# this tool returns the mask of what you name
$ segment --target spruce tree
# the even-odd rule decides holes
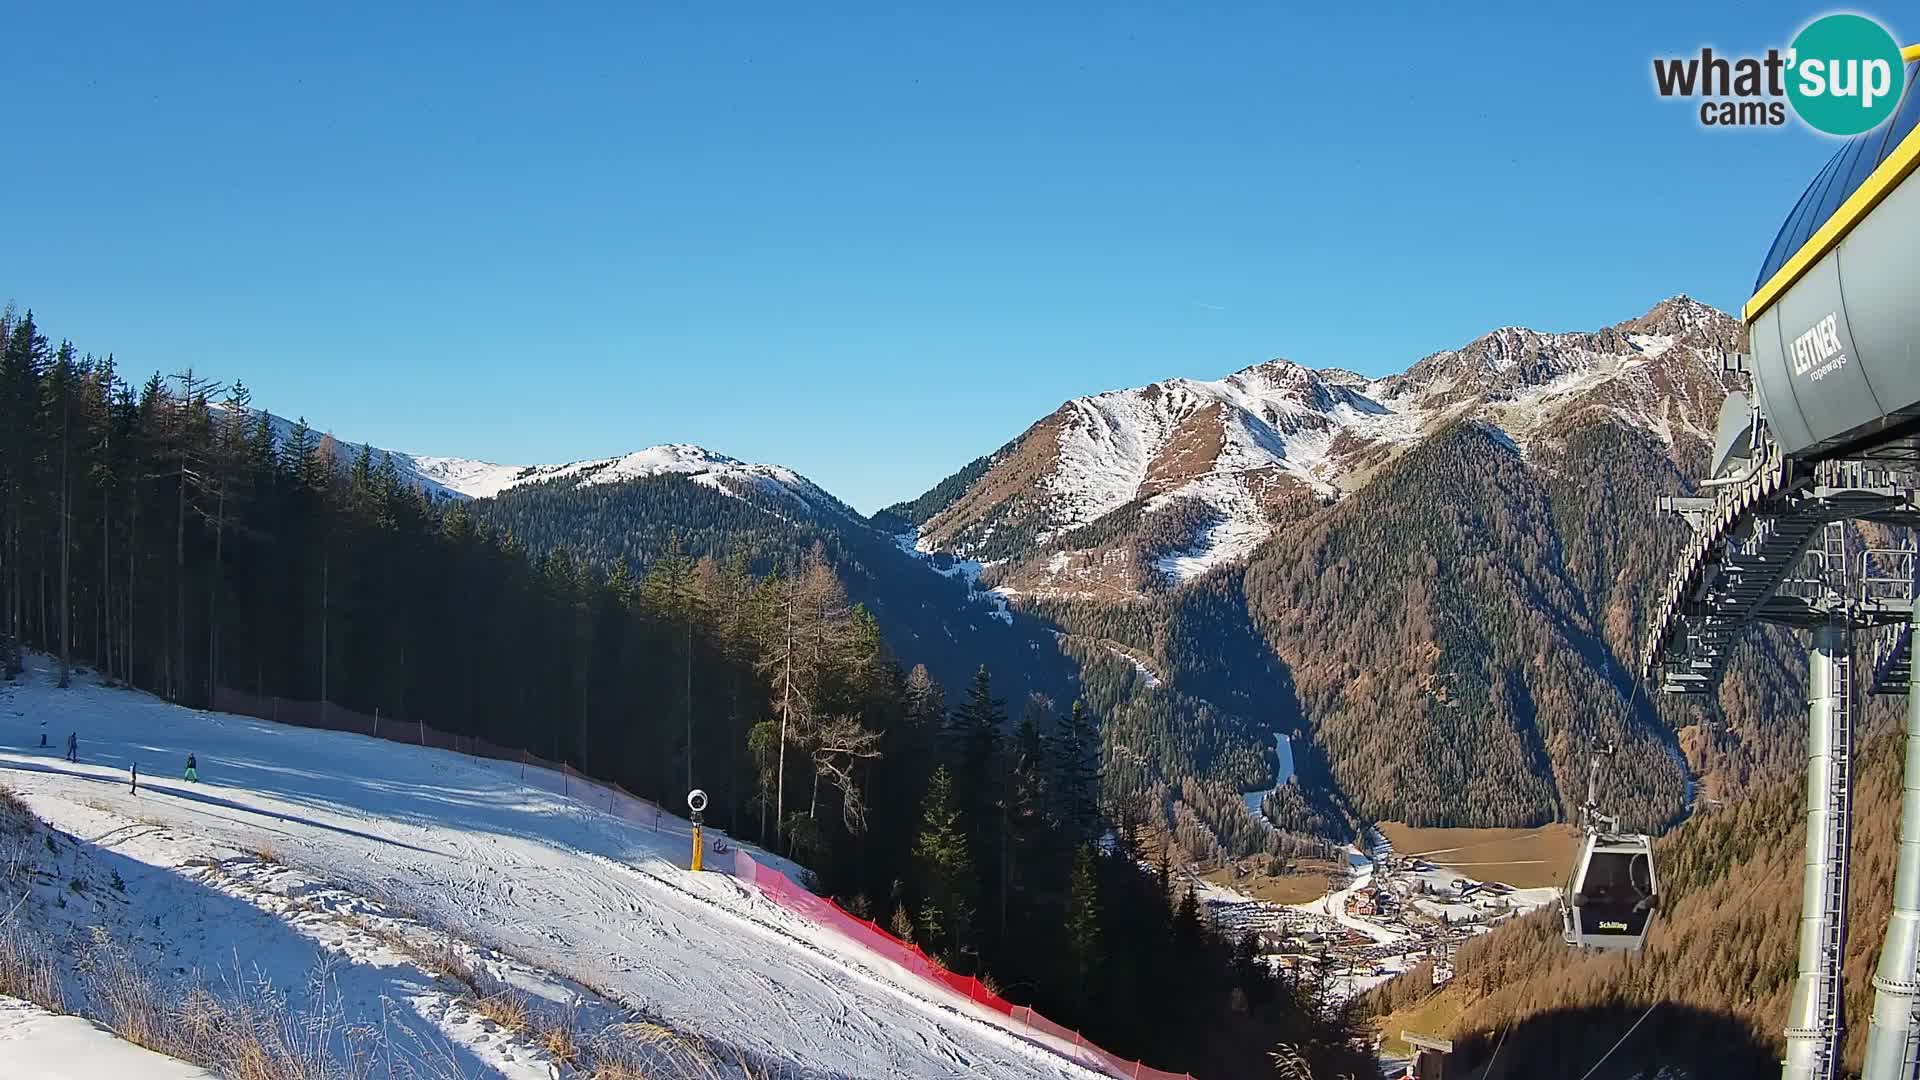
[[[1173,917],[1173,937],[1176,947],[1185,952],[1196,949],[1202,944],[1204,936],[1204,925],[1201,918],[1198,901],[1193,883],[1190,880]]]
[[[977,893],[972,860],[962,814],[956,802],[951,776],[944,767],[936,769],[929,781],[920,833],[913,848],[920,904],[918,916],[922,942],[952,967],[971,949],[971,920]]]
[[[1097,857],[1091,844],[1083,844],[1078,850],[1074,864],[1066,922],[1066,936],[1070,974],[1075,1001],[1087,1001],[1093,995],[1104,959],[1101,938],[1101,908]]]
[[[987,928],[997,934],[1005,924],[1007,875],[1005,865],[1007,851],[1008,775],[1001,745],[1006,716],[1003,702],[993,697],[990,671],[983,665],[977,671],[963,703],[953,714],[950,728],[954,759],[953,785],[956,802],[967,824],[970,847],[981,873],[981,896],[993,905]]]
[[[700,598],[695,587],[695,562],[683,549],[680,534],[676,531],[670,534],[669,549],[650,569],[642,584],[642,599],[656,616],[677,625],[678,681],[674,696],[678,699],[686,786],[690,790],[696,786],[693,721],[694,625],[699,614]]]
[[[1069,839],[1076,843],[1091,840],[1098,820],[1100,747],[1098,729],[1081,701],[1076,700],[1049,744],[1052,754],[1052,774],[1049,792],[1056,819]]]

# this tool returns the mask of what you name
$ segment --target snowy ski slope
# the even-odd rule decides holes
[[[725,874],[686,872],[689,825],[664,814],[656,830],[611,818],[571,799],[521,782],[517,766],[392,742],[179,708],[142,693],[103,687],[87,676],[58,691],[45,657],[33,656],[20,682],[0,685],[0,777],[51,825],[181,876],[181,843],[214,849],[209,857],[269,849],[286,870],[338,896],[370,898],[621,1002],[677,1030],[784,1062],[797,1074],[828,1077],[931,1077],[1086,1078],[1100,1075],[1067,1060],[1072,1048],[1044,1048],[999,1027],[988,1013],[785,911]],[[224,941],[216,927],[201,929],[209,971],[254,948],[248,940]],[[174,846],[118,842],[119,830],[163,832]],[[496,1075],[510,1075],[496,1053],[460,1055]],[[79,762],[68,765],[61,752],[69,730],[79,735]],[[198,754],[199,785],[180,779],[187,753]],[[442,1015],[442,1038],[459,1041],[472,1034],[457,1029]],[[128,793],[127,767],[140,763],[140,791]],[[299,984],[304,971],[274,971],[281,985]],[[43,720],[49,747],[37,746]]]

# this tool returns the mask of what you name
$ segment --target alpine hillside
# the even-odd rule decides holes
[[[1712,703],[1681,706],[1635,694],[1629,677],[1645,609],[1676,535],[1653,516],[1656,496],[1684,491],[1708,452],[1738,323],[1683,295],[1609,328],[1569,334],[1504,327],[1379,379],[1276,359],[1213,381],[1178,379],[1073,400],[922,495],[866,519],[796,471],[678,444],[561,465],[504,465],[452,457],[391,453],[398,474],[430,496],[467,501],[473,515],[538,556],[561,549],[591,565],[643,572],[674,550],[769,569],[794,566],[816,546],[884,629],[891,650],[952,686],[985,663],[1011,698],[1084,699],[1105,730],[1107,796],[1202,858],[1296,849],[1295,836],[1339,836],[1363,819],[1470,825],[1530,824],[1571,815],[1589,746],[1612,740],[1633,783],[1618,807],[1631,822],[1657,829],[1679,819],[1702,783],[1716,797],[1784,769],[1797,747],[1797,686],[1764,637],[1751,644]],[[343,446],[338,455],[388,454]]]
[[[1012,612],[1002,597],[977,588],[975,568],[905,549],[846,504],[789,467],[746,462],[689,444],[658,445],[613,457],[546,465],[514,465],[377,448],[315,433],[308,423],[250,409],[252,419],[280,445],[312,444],[346,469],[378,463],[434,502],[462,502],[477,521],[500,529],[537,558],[561,549],[606,573],[617,563],[638,576],[670,553],[744,562],[753,572],[795,568],[817,544],[856,600],[878,617],[889,647],[909,664],[923,663],[943,685],[963,686],[982,663],[1002,677],[1001,686],[1020,701],[1036,693],[1063,707],[1076,692],[1075,666],[1056,648],[1054,636],[1031,616]]]
[[[1617,742],[1628,789],[1616,801],[1627,822],[1655,830],[1678,820],[1702,782],[1715,797],[1784,768],[1797,747],[1798,684],[1765,636],[1754,639],[1713,701],[1693,705],[1651,700],[1633,690],[1634,653],[1647,608],[1678,535],[1654,514],[1657,496],[1686,491],[1707,455],[1739,331],[1735,319],[1682,295],[1594,332],[1558,333],[1506,327],[1377,379],[1275,359],[1212,382],[1178,379],[1073,400],[921,496],[876,516],[923,552],[975,560],[1012,608],[1052,619],[1109,723],[1110,750],[1122,766],[1144,755],[1171,786],[1110,768],[1108,785],[1171,796],[1147,807],[1207,849],[1247,849],[1224,795],[1272,781],[1272,733],[1289,735],[1297,777],[1265,805],[1282,827],[1309,831],[1341,817],[1445,825],[1523,825],[1570,817],[1583,785],[1585,753],[1600,740]]]
[[[1185,582],[1217,565],[1243,561],[1283,522],[1365,487],[1384,466],[1453,424],[1478,420],[1523,451],[1559,444],[1581,425],[1610,418],[1675,446],[1675,439],[1709,442],[1721,396],[1720,362],[1737,333],[1732,318],[1679,295],[1635,319],[1594,333],[1544,333],[1517,327],[1497,329],[1464,346],[1421,358],[1404,373],[1377,379],[1275,359],[1213,381],[1175,379],[1071,400],[995,453],[977,461],[915,501],[890,507],[888,512],[918,527],[918,546],[993,563],[997,579],[1025,594],[1066,596],[1135,595]]]

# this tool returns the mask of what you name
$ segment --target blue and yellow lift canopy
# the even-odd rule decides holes
[[[1920,47],[1902,52],[1908,64],[1903,98],[1886,124],[1848,140],[1815,178],[1783,224],[1762,267],[1743,314],[1749,330],[1755,390],[1775,438],[1788,455],[1818,458],[1891,441],[1920,429],[1920,183],[1907,183],[1920,161]]]

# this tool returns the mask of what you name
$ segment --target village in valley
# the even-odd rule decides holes
[[[1526,858],[1572,847],[1572,836],[1559,829],[1408,829],[1390,825],[1366,830],[1367,851],[1356,844],[1345,848],[1345,866],[1327,865],[1313,869],[1327,882],[1323,896],[1289,902],[1283,889],[1274,889],[1261,859],[1232,864],[1190,878],[1204,912],[1222,931],[1237,939],[1253,931],[1260,955],[1276,970],[1327,984],[1335,998],[1348,999],[1430,959],[1435,986],[1452,978],[1452,955],[1458,944],[1506,921],[1553,903],[1559,891],[1553,883],[1558,867],[1548,858]],[[1417,852],[1397,850],[1389,832],[1423,845]],[[1452,839],[1465,842],[1437,849],[1424,846]]]

